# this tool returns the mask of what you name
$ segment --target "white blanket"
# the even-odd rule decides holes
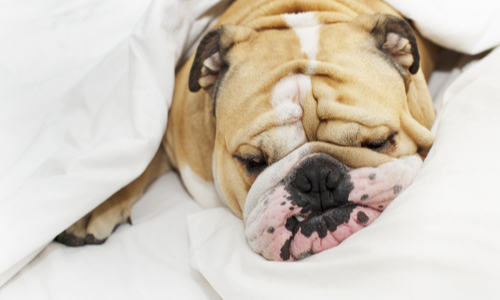
[[[500,292],[497,282],[500,277],[500,226],[496,219],[500,204],[496,186],[500,181],[497,137],[500,127],[500,50],[495,51],[464,68],[436,70],[431,84],[440,111],[435,125],[436,141],[414,184],[394,201],[376,222],[348,239],[338,247],[294,264],[268,262],[251,252],[244,240],[242,223],[225,209],[201,210],[185,193],[174,173],[162,177],[133,209],[133,226],[123,226],[101,247],[69,248],[53,243],[0,290],[0,299],[84,299],[92,298],[155,299],[160,298],[203,299],[331,298],[342,299],[381,298],[385,299],[492,298]],[[0,155],[0,286],[23,267],[59,233],[141,172],[155,152],[165,127],[176,62],[227,2],[214,0],[124,2],[115,0],[85,1],[44,0],[33,3],[18,0],[0,4],[1,37],[0,58],[0,133],[3,139]],[[499,1],[429,1],[393,0],[388,2],[416,22],[422,32],[441,45],[471,54],[479,53],[500,44]]]
[[[229,1],[179,1],[175,0],[141,1],[100,0],[96,1],[71,0],[19,1],[1,2],[0,57],[0,136],[4,139],[0,151],[0,238],[3,242],[0,248],[0,286],[59,233],[95,207],[117,190],[138,176],[145,168],[157,149],[165,129],[173,88],[175,66],[188,45],[192,44],[211,20],[226,7]]]

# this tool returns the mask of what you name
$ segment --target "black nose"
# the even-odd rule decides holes
[[[344,165],[333,158],[325,154],[320,154],[312,157],[303,162],[294,171],[295,176],[292,180],[287,189],[291,194],[293,203],[303,208],[302,213],[307,213],[310,211],[320,213],[347,203],[349,194],[353,188],[350,178]]]

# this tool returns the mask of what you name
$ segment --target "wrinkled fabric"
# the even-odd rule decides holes
[[[407,18],[413,21],[417,28],[426,38],[443,47],[464,53],[474,55],[493,48],[500,45],[500,19],[497,17],[500,13],[500,2],[493,0],[466,1],[442,0],[437,1],[431,0],[414,1],[410,0],[384,0]]]
[[[173,90],[175,65],[214,17],[219,2],[226,6],[229,1],[179,1],[175,0],[155,1],[71,1],[47,0],[34,3],[30,1],[8,1],[0,4],[0,38],[3,42],[0,48],[0,136],[4,139],[0,151],[0,238],[3,242],[0,248],[0,286],[13,275],[58,234],[141,173],[155,154],[164,133]]]
[[[51,243],[35,258],[0,289],[0,299],[31,300],[70,300],[103,299],[150,300],[173,299],[213,300],[221,299],[200,273],[190,267],[190,260],[186,215],[203,210],[195,203],[184,189],[180,180],[174,172],[170,172],[156,180],[146,192],[142,199],[132,207],[133,225],[121,225],[104,244],[99,246],[70,247],[57,243]]]

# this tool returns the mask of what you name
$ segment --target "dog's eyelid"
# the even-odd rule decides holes
[[[388,136],[370,140],[363,142],[361,146],[364,148],[367,148],[375,151],[379,151],[384,150],[389,143],[389,142],[393,141],[397,134],[397,132],[390,132]]]
[[[262,156],[254,156],[249,159],[249,160],[256,164],[261,164],[266,163],[266,161],[264,157]]]
[[[236,155],[237,154],[233,155],[233,157],[241,162],[250,162],[250,161],[258,164],[265,163],[267,164],[267,160],[265,156],[264,155],[248,154]]]
[[[233,156],[238,156],[244,158],[248,158],[256,156],[262,156],[262,152],[260,148],[255,145],[246,143],[238,146],[233,153]]]
[[[245,169],[248,175],[253,176],[255,176],[261,173],[268,165],[267,159],[262,155],[257,155],[243,156],[233,155],[233,156]]]

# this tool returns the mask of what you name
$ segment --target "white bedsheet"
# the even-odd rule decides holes
[[[44,249],[54,236],[140,173],[154,153],[162,135],[171,94],[175,63],[227,2],[214,0],[115,1],[46,0],[35,2],[17,0],[0,3],[0,135],[3,139],[0,156],[0,287],[42,250],[37,257],[0,289],[0,299],[220,299],[312,298],[360,299],[364,298],[403,299],[447,299],[493,298],[500,290],[496,283],[500,277],[500,224],[495,220],[500,204],[496,186],[500,181],[497,137],[500,126],[500,50],[495,51],[462,68],[444,68],[435,72],[431,84],[439,114],[434,128],[436,142],[414,184],[394,202],[374,224],[351,237],[338,247],[294,264],[268,262],[251,252],[245,243],[241,221],[224,209],[202,210],[189,198],[175,174],[171,173],[160,178],[132,210],[134,226],[122,225],[102,247],[69,248],[53,243]],[[390,4],[413,19],[426,35],[445,46],[471,54],[479,53],[500,44],[500,26],[495,16],[500,15],[499,1],[433,1],[389,0]]]
[[[188,196],[175,173],[169,173],[159,178],[150,188],[145,195],[132,209],[133,225],[123,225],[118,228],[103,246],[94,246],[75,248],[67,247],[58,243],[52,243],[0,290],[0,299],[35,299],[39,300],[60,299],[173,299],[220,299],[201,274],[190,267],[190,259],[186,215],[203,210]]]

